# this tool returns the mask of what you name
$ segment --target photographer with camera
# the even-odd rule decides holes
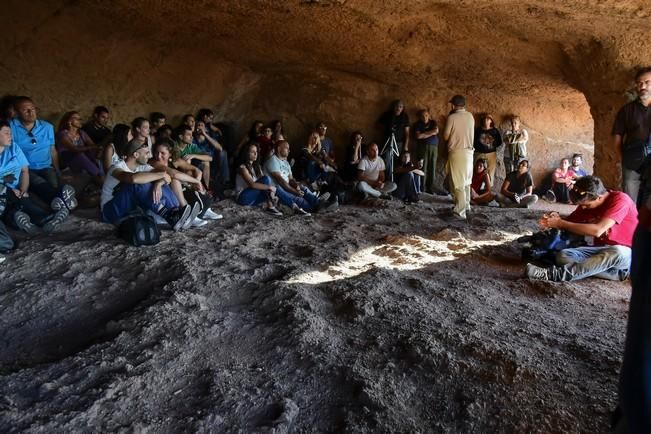
[[[565,219],[555,212],[545,214],[539,222],[543,228],[555,228],[585,237],[586,247],[563,249],[557,253],[555,259],[556,265],[545,268],[528,263],[526,267],[526,276],[533,280],[567,281],[577,280],[592,276],[610,280],[626,280],[630,275],[632,241],[637,222],[638,215],[635,204],[627,194],[618,191],[606,190],[600,178],[593,176],[586,176],[577,180],[574,189],[570,192],[573,202],[579,206]]]

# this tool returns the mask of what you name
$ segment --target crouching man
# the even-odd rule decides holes
[[[134,138],[127,146],[126,159],[112,166],[107,175],[102,189],[101,204],[102,217],[104,221],[117,225],[124,219],[139,208],[145,211],[150,211],[163,217],[174,230],[187,229],[201,210],[197,202],[193,208],[189,204],[182,207],[169,184],[180,182],[174,179],[165,171],[156,171],[147,163],[151,155],[147,142],[142,142]],[[180,184],[174,188],[181,192]]]
[[[542,228],[557,228],[585,237],[587,246],[583,247],[564,249],[557,253],[555,266],[543,268],[530,264],[526,264],[526,277],[538,280],[563,281],[577,280],[592,276],[605,279],[622,281],[628,279],[631,262],[631,249],[633,236],[637,223],[638,214],[635,204],[627,194],[617,191],[607,190],[600,179],[594,176],[586,176],[577,180],[574,188],[571,192],[572,201],[578,205],[577,209],[565,219],[554,213],[545,215],[540,221]]]

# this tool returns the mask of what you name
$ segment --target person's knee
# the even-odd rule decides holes
[[[631,261],[631,249],[627,247],[618,245],[614,245],[605,250],[604,252],[612,263],[613,267],[622,268],[629,268]]]
[[[576,262],[575,258],[568,249],[558,251],[555,256],[555,263],[560,266],[565,265],[571,264],[575,262]]]

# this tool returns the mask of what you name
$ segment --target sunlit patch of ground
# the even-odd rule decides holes
[[[375,268],[379,268],[395,270],[413,270],[425,267],[431,264],[452,260],[456,257],[466,255],[481,248],[499,245],[513,241],[521,235],[500,231],[491,232],[489,237],[484,236],[474,240],[467,237],[456,231],[445,229],[427,238],[415,235],[392,235],[385,237],[384,242],[378,245],[362,249],[352,255],[349,259],[330,266],[322,271],[317,270],[299,274],[289,279],[286,283],[307,284],[318,284],[351,278]]]

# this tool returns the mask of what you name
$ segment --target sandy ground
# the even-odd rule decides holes
[[[93,211],[80,210],[54,235],[22,240],[19,249],[0,266],[0,326],[3,330],[0,351],[0,432],[301,432],[608,432],[609,412],[614,409],[630,290],[629,285],[590,279],[575,283],[543,283],[524,280],[516,237],[534,230],[541,210],[475,209],[469,224],[446,221],[450,204],[443,201],[406,206],[394,200],[383,210],[349,206],[308,218],[271,216],[224,201],[215,207],[226,218],[184,233],[164,232],[161,244],[150,248],[133,248],[116,239],[113,228],[89,218]]]

